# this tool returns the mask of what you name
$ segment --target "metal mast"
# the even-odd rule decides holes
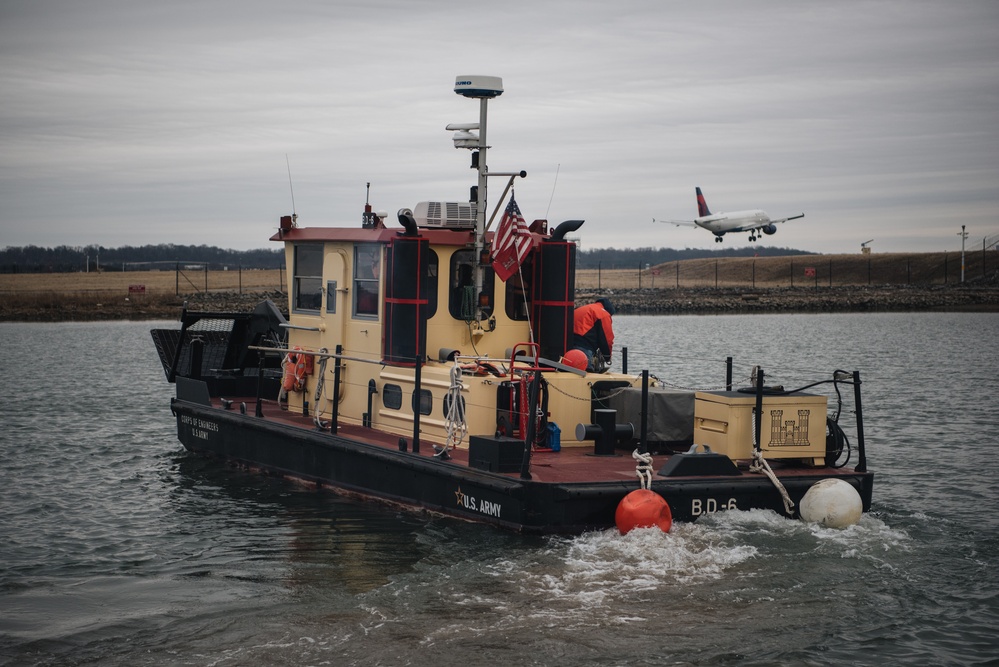
[[[475,240],[476,259],[474,277],[474,286],[476,298],[482,293],[485,271],[482,261],[485,250],[485,241],[488,169],[487,162],[487,111],[489,99],[500,96],[503,90],[501,77],[479,76],[457,76],[455,83],[455,93],[466,97],[480,100],[479,123],[449,124],[445,129],[455,131],[453,139],[456,148],[466,148],[474,151],[472,159],[472,167],[477,169],[478,175],[476,192],[474,196],[476,209]],[[478,130],[477,136],[472,130]],[[476,308],[480,307],[477,301]]]

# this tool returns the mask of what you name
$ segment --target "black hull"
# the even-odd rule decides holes
[[[615,526],[614,514],[622,497],[639,487],[637,478],[626,481],[556,483],[521,478],[519,474],[492,473],[423,455],[395,450],[357,438],[294,427],[241,413],[174,399],[171,407],[177,419],[179,439],[188,450],[336,490],[522,532],[572,534]],[[653,480],[652,489],[668,500],[675,521],[693,521],[703,514],[732,509],[769,509],[785,514],[781,496],[765,476],[746,474],[737,476],[685,477]],[[873,486],[873,473],[803,469],[779,476],[796,507],[807,490],[820,479],[834,477],[845,480],[860,492],[865,512],[870,509]]]

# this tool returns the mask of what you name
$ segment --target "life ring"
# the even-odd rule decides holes
[[[493,364],[488,362],[479,362],[479,370],[478,374],[484,375],[488,374],[497,377],[505,377],[505,374]]]
[[[505,374],[494,365],[492,363],[479,361],[481,362],[462,364],[461,367],[462,373],[471,375],[480,376],[492,375],[496,377],[505,377]]]
[[[299,392],[304,390],[305,386],[305,377],[313,372],[314,360],[313,355],[305,354],[302,348],[296,346],[293,351],[286,355],[283,365],[284,367],[284,373],[282,385],[285,391],[294,391]]]

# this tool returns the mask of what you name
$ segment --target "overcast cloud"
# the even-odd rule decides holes
[[[653,219],[694,218],[694,186],[701,186],[713,211],[763,207],[773,218],[803,212],[806,218],[785,224],[764,243],[822,252],[856,252],[870,238],[875,252],[959,250],[962,223],[972,244],[999,229],[999,2],[980,1],[712,2],[523,2],[481,3],[407,0],[186,2],[2,0],[0,9],[0,246],[204,244],[241,249],[266,247],[280,216],[292,212],[288,158],[299,222],[310,227],[359,223],[368,181],[374,208],[392,212],[424,200],[465,200],[474,181],[467,151],[453,149],[446,123],[478,121],[478,104],[452,93],[456,74],[502,76],[506,93],[489,105],[489,167],[494,171],[528,170],[529,177],[516,183],[516,197],[526,218],[584,219],[583,247],[719,247],[708,232],[651,223]],[[725,245],[745,246],[747,234],[727,236]]]

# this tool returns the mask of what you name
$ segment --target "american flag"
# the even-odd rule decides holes
[[[492,265],[496,275],[504,282],[516,273],[532,247],[532,238],[521,212],[512,195],[510,201],[500,222],[493,244]]]

